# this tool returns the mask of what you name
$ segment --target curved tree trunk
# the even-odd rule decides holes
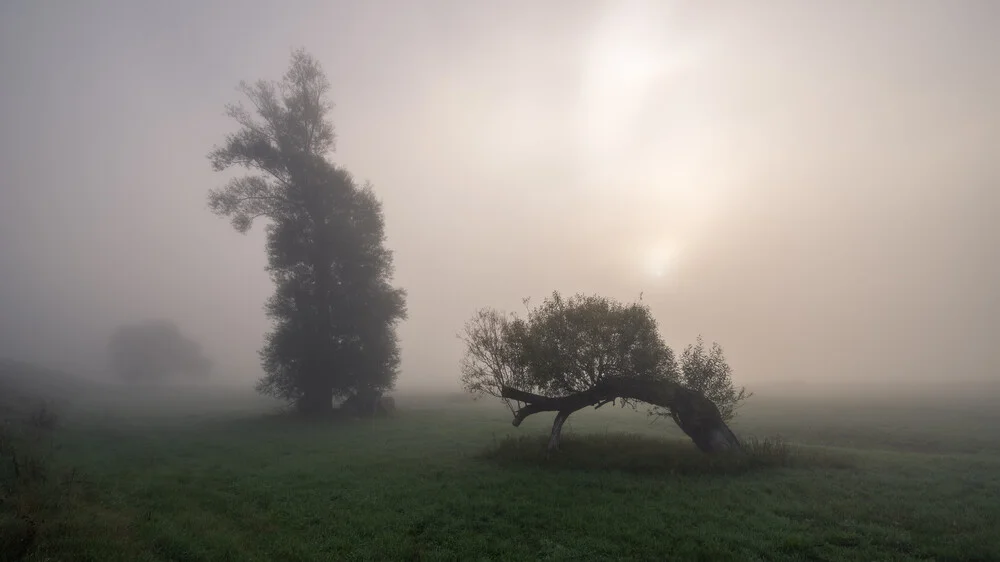
[[[707,453],[741,449],[740,442],[724,421],[716,405],[699,392],[688,389],[675,382],[617,379],[604,382],[589,390],[560,397],[547,397],[504,386],[500,396],[526,404],[515,412],[513,423],[515,427],[532,414],[549,411],[558,412],[553,424],[548,447],[550,451],[558,448],[561,430],[566,418],[574,412],[589,406],[599,407],[616,399],[626,399],[635,400],[670,409],[678,425],[702,451]]]
[[[554,421],[550,436],[550,439],[547,447],[550,452],[558,449],[561,436],[561,430],[564,423],[572,412],[573,411],[559,411]]]

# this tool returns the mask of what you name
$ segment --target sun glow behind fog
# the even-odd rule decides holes
[[[678,249],[676,244],[668,242],[652,245],[646,252],[644,258],[645,273],[653,278],[666,280],[673,274],[678,256]]]
[[[665,55],[663,42],[655,27],[650,27],[646,6],[634,3],[620,3],[612,6],[595,27],[582,54],[582,69],[580,97],[581,138],[586,156],[604,155],[606,161],[609,151],[617,155],[634,143],[637,121],[642,115],[655,83],[671,70],[671,64],[678,64]]]
[[[638,226],[630,225],[620,244],[631,246],[637,271],[643,277],[666,281],[677,273],[680,255],[678,243],[689,244],[710,200],[701,196],[710,157],[702,152],[713,149],[712,143],[704,143],[706,129],[713,125],[710,115],[704,115],[706,106],[694,99],[684,104],[687,89],[674,87],[699,68],[698,45],[671,32],[669,8],[662,2],[623,1],[611,4],[591,33],[583,53],[579,114],[581,184],[599,197],[612,193],[635,204],[633,221],[623,217],[622,222],[642,223]]]
[[[655,55],[648,49],[626,38],[612,36],[599,39],[593,47],[585,68],[583,94],[585,107],[584,138],[588,148],[599,150],[615,149],[630,142],[628,137],[634,132],[635,120],[640,114],[650,86],[660,72]]]

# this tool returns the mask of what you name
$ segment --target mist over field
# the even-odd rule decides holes
[[[148,561],[201,560],[914,560],[1000,560],[1000,260],[1000,110],[1000,3],[988,0],[770,1],[566,0],[38,1],[0,2],[0,562],[54,560]]]
[[[832,389],[980,383],[997,379],[1000,307],[997,216],[1000,206],[995,153],[1000,141],[997,5],[991,2],[700,3],[684,2],[249,2],[236,9],[229,2],[7,2],[0,10],[0,271],[0,355],[101,375],[109,336],[120,324],[169,317],[216,361],[214,380],[251,383],[261,376],[257,353],[269,324],[261,308],[273,288],[266,274],[262,227],[240,236],[206,209],[206,193],[222,182],[205,157],[231,128],[222,111],[239,81],[281,76],[293,47],[306,46],[329,74],[337,141],[333,159],[373,185],[385,211],[387,246],[395,253],[395,283],[407,290],[408,317],[399,327],[402,356],[399,389],[455,389],[462,344],[455,336],[472,313],[483,305],[521,312],[524,296],[536,302],[553,292],[596,294],[649,304],[669,345],[681,348],[700,334],[723,345],[742,385],[819,393]]]

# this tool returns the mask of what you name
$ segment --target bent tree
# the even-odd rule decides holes
[[[642,402],[655,407],[654,413],[671,417],[704,453],[740,449],[740,443],[726,423],[749,394],[733,386],[730,370],[717,343],[707,357],[701,341],[685,350],[682,365],[678,365],[673,353],[659,335],[656,322],[647,306],[636,303],[625,305],[604,297],[576,295],[566,299],[556,292],[537,307],[529,309],[526,319],[485,307],[466,323],[462,338],[467,347],[461,365],[463,388],[477,396],[489,395],[501,399],[512,412],[515,427],[532,414],[556,411],[548,446],[549,450],[558,450],[562,426],[571,414],[589,406],[596,408],[615,402],[635,408]]]
[[[217,215],[229,218],[236,231],[246,233],[257,219],[266,220],[268,270],[277,288],[265,308],[274,325],[260,353],[265,376],[258,382],[257,391],[295,403],[304,414],[323,414],[333,410],[333,400],[361,394],[374,396],[393,387],[399,366],[399,349],[395,326],[406,315],[404,290],[391,286],[392,252],[385,247],[384,219],[381,204],[369,185],[358,185],[348,171],[328,159],[334,147],[334,127],[327,114],[333,105],[327,99],[329,84],[318,62],[302,50],[293,53],[290,68],[280,82],[262,81],[239,87],[252,106],[229,104],[227,113],[240,127],[208,155],[216,172],[241,167],[250,174],[233,178],[223,187],[209,192],[210,209]]]

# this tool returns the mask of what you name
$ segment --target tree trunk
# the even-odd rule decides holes
[[[383,404],[383,400],[388,397],[383,397],[380,391],[369,388],[360,388],[351,395],[340,405],[340,409],[348,413],[353,416],[361,418],[369,418],[385,414],[387,410]]]
[[[558,450],[560,441],[562,425],[573,411],[559,411],[554,420],[547,449],[551,452]]]
[[[589,390],[560,397],[547,397],[504,386],[501,391],[501,397],[525,403],[523,407],[516,411],[512,424],[516,427],[527,417],[536,413],[550,411],[558,411],[549,442],[549,450],[557,449],[562,425],[571,413],[589,406],[599,406],[616,399],[636,400],[669,409],[674,415],[675,422],[692,440],[701,451],[708,453],[741,449],[740,442],[724,421],[716,405],[699,392],[688,389],[673,381],[656,380],[612,379],[601,383]]]
[[[332,414],[333,410],[333,392],[332,388],[322,387],[311,387],[306,389],[299,402],[299,408],[302,414],[309,416],[323,416]]]

